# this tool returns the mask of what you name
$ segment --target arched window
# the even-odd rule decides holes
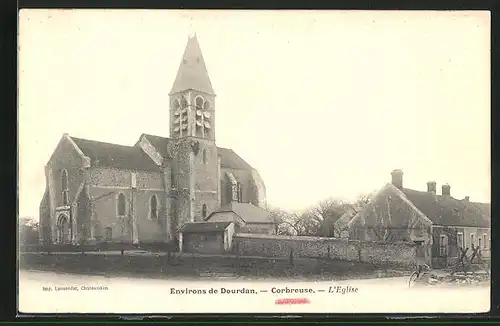
[[[183,97],[181,101],[181,106],[183,109],[187,107],[188,105],[188,103],[185,97]]]
[[[64,170],[62,171],[61,184],[61,188],[63,191],[67,190],[68,186],[68,174],[66,170]]]
[[[125,195],[122,193],[120,193],[118,197],[117,208],[119,217],[120,216],[125,216],[126,208],[126,202]]]
[[[210,108],[210,102],[209,101],[205,101],[204,104],[204,106],[203,106],[205,110],[209,110]]]
[[[156,195],[153,195],[150,200],[150,211],[149,216],[151,220],[157,219],[157,200]]]
[[[242,187],[240,182],[238,182],[237,185],[237,196],[238,202],[242,202]]]
[[[206,149],[203,149],[202,154],[203,163],[206,164],[207,164],[207,154]]]
[[[199,96],[195,99],[196,108],[199,109],[203,108],[204,102],[204,101],[203,97]]]
[[[202,216],[204,220],[207,216],[207,206],[208,205],[204,204],[202,206]]]
[[[173,108],[176,109],[180,108],[180,105],[179,100],[175,99],[177,100],[174,100],[173,104]]]
[[[62,171],[61,180],[61,190],[63,205],[68,205],[68,174],[66,170],[64,170]]]

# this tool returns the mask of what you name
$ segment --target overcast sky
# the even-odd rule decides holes
[[[390,180],[390,170],[403,169],[405,187],[424,191],[428,180],[451,184],[451,194],[459,199],[469,195],[473,201],[490,201],[490,17],[488,12],[462,12],[239,11],[23,10],[20,15],[19,108],[19,214],[38,217],[38,206],[45,187],[44,167],[64,132],[77,137],[133,146],[142,132],[169,137],[168,96],[189,35],[196,32],[216,95],[217,146],[232,148],[259,171],[267,187],[268,203],[285,209],[299,210],[329,196],[347,199],[379,189]]]

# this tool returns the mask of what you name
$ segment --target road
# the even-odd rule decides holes
[[[19,276],[19,309],[24,312],[42,312],[119,313],[148,313],[161,314],[184,313],[328,313],[432,313],[485,312],[489,310],[490,300],[490,286],[443,286],[423,287],[408,289],[407,278],[403,277],[363,280],[307,282],[301,281],[243,281],[202,279],[189,281],[180,279],[159,280],[138,278],[93,276],[22,270]],[[286,298],[307,299],[307,304],[296,304],[276,305],[276,300]],[[240,290],[241,294],[232,294],[231,291]]]

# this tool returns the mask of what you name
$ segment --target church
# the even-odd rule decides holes
[[[178,240],[182,228],[191,225],[190,229],[196,231],[197,226],[211,223],[234,222],[237,232],[245,232],[274,234],[275,226],[266,210],[266,192],[264,183],[257,170],[250,165],[231,149],[216,147],[216,98],[196,36],[190,36],[188,40],[169,98],[169,138],[143,133],[132,147],[78,138],[64,133],[45,167],[46,187],[40,206],[40,229],[41,241],[46,244],[68,243],[77,244],[89,244],[105,242],[118,243],[172,243]]]

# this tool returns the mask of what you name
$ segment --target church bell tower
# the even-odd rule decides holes
[[[215,117],[214,105],[215,95],[207,70],[196,35],[188,38],[188,40],[176,78],[170,94],[170,134],[172,138],[195,137],[215,141],[215,131],[214,127]]]
[[[215,142],[215,94],[210,80],[197,37],[195,35],[189,37],[170,95],[170,138],[173,139],[172,145],[176,147],[179,154],[174,155],[171,172],[174,177],[177,190],[186,195],[178,202],[179,208],[178,227],[187,222],[203,221],[212,212],[219,207],[219,192],[220,192],[218,151]]]

